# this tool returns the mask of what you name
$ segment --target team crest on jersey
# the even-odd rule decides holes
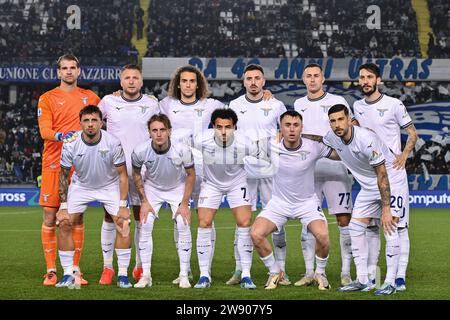
[[[43,198],[43,202],[48,202],[48,197],[49,199],[50,194],[42,194]]]
[[[383,117],[385,112],[386,111],[389,109],[377,109],[379,112],[380,117]]]
[[[201,117],[204,110],[207,110],[203,108],[197,108],[193,110],[197,111],[198,118],[199,117]]]
[[[139,106],[141,109],[142,114],[144,114],[149,107],[147,106]]]
[[[331,106],[327,105],[321,105],[320,107],[322,108],[324,113],[327,113],[329,109]]]
[[[310,153],[309,151],[300,151],[299,153],[301,161],[302,160],[306,160],[308,156]]]
[[[264,111],[264,116],[268,116],[270,111],[273,109],[269,107],[261,107],[263,108],[259,108]]]
[[[107,153],[110,151],[107,149],[99,149],[99,152],[103,160],[104,158],[105,160]]]
[[[358,157],[360,153],[360,151],[352,151],[355,156]]]
[[[81,97],[81,99],[84,105],[87,105],[88,97]]]

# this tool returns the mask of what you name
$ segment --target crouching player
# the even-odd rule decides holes
[[[272,248],[267,239],[268,235],[276,231],[280,231],[289,219],[299,219],[302,224],[306,226],[316,239],[316,257],[317,265],[314,277],[320,290],[329,290],[330,286],[325,271],[328,259],[329,249],[329,238],[327,222],[321,208],[320,200],[315,193],[314,180],[314,169],[317,160],[324,157],[334,160],[338,159],[336,152],[324,144],[307,139],[302,139],[300,135],[302,130],[302,117],[297,111],[289,110],[282,114],[280,118],[282,139],[280,142],[272,141],[269,151],[271,164],[274,168],[267,172],[274,172],[272,196],[266,207],[257,217],[251,229],[251,235],[255,248],[264,264],[269,270],[269,276],[265,289],[275,289],[283,275],[282,268],[275,259]]]
[[[170,138],[172,128],[169,118],[163,114],[154,114],[148,122],[148,128],[151,139],[136,146],[132,154],[133,177],[141,203],[140,215],[141,231],[139,239],[139,249],[143,270],[143,274],[139,281],[133,287],[138,288],[152,287],[151,268],[151,262],[153,247],[152,230],[159,211],[164,202],[170,205],[172,212],[172,218],[175,222],[178,235],[177,248],[180,261],[180,275],[179,288],[191,288],[188,276],[192,246],[190,226],[191,216],[189,204],[195,181],[195,173],[193,156],[189,147],[183,144],[172,144]],[[144,182],[142,181],[141,170],[144,164],[146,168]]]
[[[57,224],[60,230],[58,236],[59,255],[61,264],[64,270],[64,276],[55,287],[79,288],[80,276],[78,272],[73,273],[74,242],[72,236],[72,229],[80,219],[86,209],[89,202],[96,201],[101,202],[112,216],[119,234],[116,240],[116,251],[119,269],[117,285],[122,288],[128,288],[132,287],[128,280],[128,270],[131,254],[129,221],[130,223],[130,214],[127,206],[128,182],[124,152],[118,139],[101,129],[102,125],[102,114],[99,108],[93,105],[89,105],[80,111],[80,122],[82,130],[76,133],[76,137],[70,141],[63,144],[61,159],[61,172],[59,178],[59,192],[61,203],[57,216]],[[68,186],[70,170],[73,165],[74,172],[70,186]]]

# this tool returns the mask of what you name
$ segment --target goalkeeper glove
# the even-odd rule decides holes
[[[70,142],[76,139],[77,135],[78,137],[77,131],[70,131],[66,132],[58,132],[55,134],[55,138],[57,141]]]

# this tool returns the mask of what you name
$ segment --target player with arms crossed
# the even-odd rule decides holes
[[[209,288],[211,283],[210,267],[212,259],[211,229],[214,217],[222,201],[222,196],[226,195],[238,228],[237,248],[241,259],[242,272],[241,287],[245,289],[255,289],[256,287],[251,279],[250,271],[252,262],[253,245],[250,235],[251,215],[251,201],[247,185],[247,174],[244,169],[243,158],[250,155],[257,156],[259,152],[257,145],[241,133],[235,131],[238,119],[234,110],[228,109],[217,109],[212,113],[211,120],[214,129],[198,134],[195,138],[195,148],[202,151],[204,163],[203,168],[203,179],[199,196],[198,211],[199,223],[197,239],[197,252],[200,270],[200,277],[194,288]]]
[[[347,169],[343,163],[324,158],[318,160],[315,169],[315,189],[321,204],[325,195],[330,214],[335,215],[338,225],[340,236],[340,246],[342,266],[341,271],[341,285],[345,285],[350,284],[352,280],[350,275],[351,257],[351,241],[348,227],[351,217],[352,206],[351,189],[351,180],[348,174]],[[325,92],[323,88],[324,78],[322,67],[317,64],[309,64],[304,69],[302,79],[306,86],[307,90],[307,96],[297,99],[294,104],[294,109],[302,115],[303,119],[303,136],[313,135],[324,136],[330,129],[327,111],[332,106],[336,104],[343,104],[348,108],[348,104],[344,98],[340,96]],[[302,249],[305,262],[306,272],[302,278],[294,284],[297,286],[309,285],[314,282],[313,272],[314,266],[315,238],[303,225],[302,234]]]
[[[59,253],[60,261],[65,274],[56,287],[76,288],[79,284],[79,272],[74,272],[74,242],[72,238],[72,228],[76,226],[87,208],[89,202],[96,201],[101,202],[112,216],[119,233],[116,242],[116,251],[119,269],[117,285],[121,288],[132,288],[128,280],[128,271],[131,255],[129,221],[130,214],[127,205],[128,183],[124,152],[119,140],[112,135],[101,129],[102,125],[102,114],[99,108],[93,105],[89,105],[80,112],[80,120],[82,131],[75,134],[73,141],[64,143],[61,158],[61,171],[59,179],[59,190],[61,203],[57,216],[57,221],[60,231],[58,235]],[[72,183],[68,186],[70,170],[73,165],[74,173]]]
[[[352,251],[355,262],[358,279],[347,285],[337,289],[342,292],[351,291],[369,291],[374,287],[368,276],[368,254],[367,229],[372,220],[381,220],[386,241],[386,254],[387,272],[384,285],[374,293],[378,295],[387,295],[395,293],[395,279],[397,272],[400,249],[400,241],[397,228],[399,217],[403,214],[402,210],[405,199],[408,195],[408,184],[405,170],[398,170],[394,168],[395,156],[374,132],[367,129],[352,125],[347,107],[343,105],[334,105],[328,112],[332,130],[327,133],[323,139],[324,143],[334,148],[339,156],[361,186],[361,190],[356,198],[349,226],[352,246]]]
[[[44,148],[42,156],[42,180],[39,203],[43,208],[43,223],[41,227],[41,238],[47,269],[43,284],[47,286],[53,286],[57,283],[56,268],[57,241],[56,228],[56,214],[60,205],[58,189],[58,179],[60,171],[60,159],[63,140],[70,140],[75,132],[80,129],[79,114],[80,110],[89,104],[97,105],[100,100],[98,96],[90,90],[82,89],[77,86],[77,80],[81,72],[78,58],[71,54],[64,54],[57,60],[57,71],[60,82],[59,86],[43,94],[40,98],[38,104],[38,122],[41,136],[44,141]],[[84,227],[82,216],[79,216],[80,220],[72,230],[75,243],[74,268],[77,272],[84,240]],[[87,281],[82,278],[82,284],[86,285]]]
[[[381,75],[378,66],[372,63],[367,63],[359,67],[359,84],[364,95],[364,99],[355,102],[353,106],[355,118],[360,125],[371,129],[377,134],[395,155],[396,159],[394,163],[394,168],[400,170],[404,169],[407,158],[413,149],[417,141],[417,134],[416,129],[408,113],[406,108],[400,100],[380,93],[378,87],[381,82]],[[410,244],[408,232],[409,218],[409,195],[404,199],[403,210],[403,214],[400,218],[398,225],[398,231],[400,239],[400,256],[398,269],[395,284],[398,291],[406,291],[406,271],[408,263]],[[372,253],[378,254],[380,246],[380,237],[378,228],[375,226],[372,231],[374,241],[369,241],[369,261]],[[369,277],[375,278],[377,258],[369,262]],[[400,129],[404,129],[408,135],[408,139],[402,152],[401,147],[401,140]]]
[[[314,183],[314,169],[317,160],[324,157],[339,159],[334,150],[319,142],[301,138],[302,124],[302,116],[294,110],[288,110],[280,118],[282,139],[280,142],[272,141],[270,148],[270,162],[274,167],[273,190],[272,197],[266,207],[257,217],[251,229],[251,234],[254,245],[263,263],[269,270],[269,276],[265,289],[275,289],[284,272],[274,257],[270,244],[266,238],[270,233],[281,229],[289,219],[298,219],[314,236],[317,241],[316,252],[317,267],[313,277],[320,290],[329,290],[331,287],[328,282],[325,271],[328,259],[329,247],[329,239],[327,222],[321,208],[321,204],[315,192]]]
[[[277,134],[280,116],[287,110],[282,102],[274,98],[267,100],[263,99],[264,93],[263,88],[265,84],[264,71],[260,65],[250,64],[245,68],[243,81],[246,93],[230,102],[229,107],[236,112],[239,121],[238,130],[243,133],[253,141],[270,141],[265,139],[270,137],[275,138]],[[253,164],[247,161],[252,158],[245,158],[245,167],[249,177],[247,182],[249,190],[249,194],[252,201],[252,211],[256,211],[258,190],[261,198],[262,208],[266,206],[271,197],[272,187],[272,178],[264,178],[260,179],[250,178],[250,173],[260,170],[257,163]],[[287,285],[291,284],[285,270],[286,244],[284,227],[279,231],[273,233],[274,250],[276,259],[279,263],[284,275],[279,284]],[[241,279],[241,272],[240,259],[237,249],[237,228],[236,226],[234,246],[234,254],[236,263],[236,267],[233,276],[225,283],[229,285],[239,284]]]
[[[152,287],[151,268],[151,261],[153,249],[153,243],[152,234],[154,222],[158,217],[158,213],[164,202],[169,203],[172,213],[172,218],[177,226],[178,238],[177,250],[180,261],[180,275],[179,288],[191,288],[188,276],[192,245],[190,225],[191,217],[189,206],[189,201],[195,182],[195,173],[193,156],[189,147],[180,143],[172,143],[170,138],[171,132],[171,122],[165,114],[158,114],[151,117],[148,123],[150,139],[136,146],[132,154],[133,178],[141,201],[140,222],[142,226],[139,243],[140,252],[143,269],[143,274],[138,283],[133,286],[137,288]],[[142,181],[141,170],[142,166],[146,167],[144,182]]]
[[[154,97],[150,97],[141,93],[143,82],[142,72],[139,66],[130,64],[123,67],[120,74],[120,84],[122,89],[119,95],[113,94],[107,95],[100,101],[99,106],[107,126],[107,132],[112,134],[120,140],[125,154],[127,167],[129,186],[129,195],[130,203],[133,208],[133,214],[135,221],[135,227],[134,240],[136,251],[136,263],[132,273],[134,279],[138,281],[142,274],[143,270],[139,253],[139,239],[141,230],[141,226],[139,222],[140,202],[139,197],[134,185],[132,176],[131,155],[136,145],[147,140],[148,138],[147,122],[153,115],[159,112],[158,102]],[[102,226],[101,236],[101,240],[104,265],[102,275],[99,283],[107,285],[112,283],[112,279],[115,273],[113,266],[114,244],[116,236],[116,229],[112,218],[106,210]]]

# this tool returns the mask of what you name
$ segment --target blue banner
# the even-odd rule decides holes
[[[17,82],[55,82],[59,81],[57,74],[57,70],[56,66],[52,67],[43,65],[0,65],[0,81]],[[95,83],[107,83],[120,81],[120,72],[121,68],[117,66],[82,66],[80,76],[78,79],[79,82]]]
[[[17,207],[38,206],[39,196],[39,188],[0,188],[0,206],[13,206]],[[410,191],[410,195],[409,199],[410,203],[410,208],[450,208],[450,190],[435,190],[433,191],[425,190],[419,191]],[[224,196],[222,200],[221,208],[228,208],[228,203]],[[101,204],[95,202],[90,205],[98,208]],[[353,200],[354,200],[358,192],[356,189],[353,193]],[[324,202],[323,207],[326,208],[326,202]],[[257,207],[261,207],[259,202]]]

